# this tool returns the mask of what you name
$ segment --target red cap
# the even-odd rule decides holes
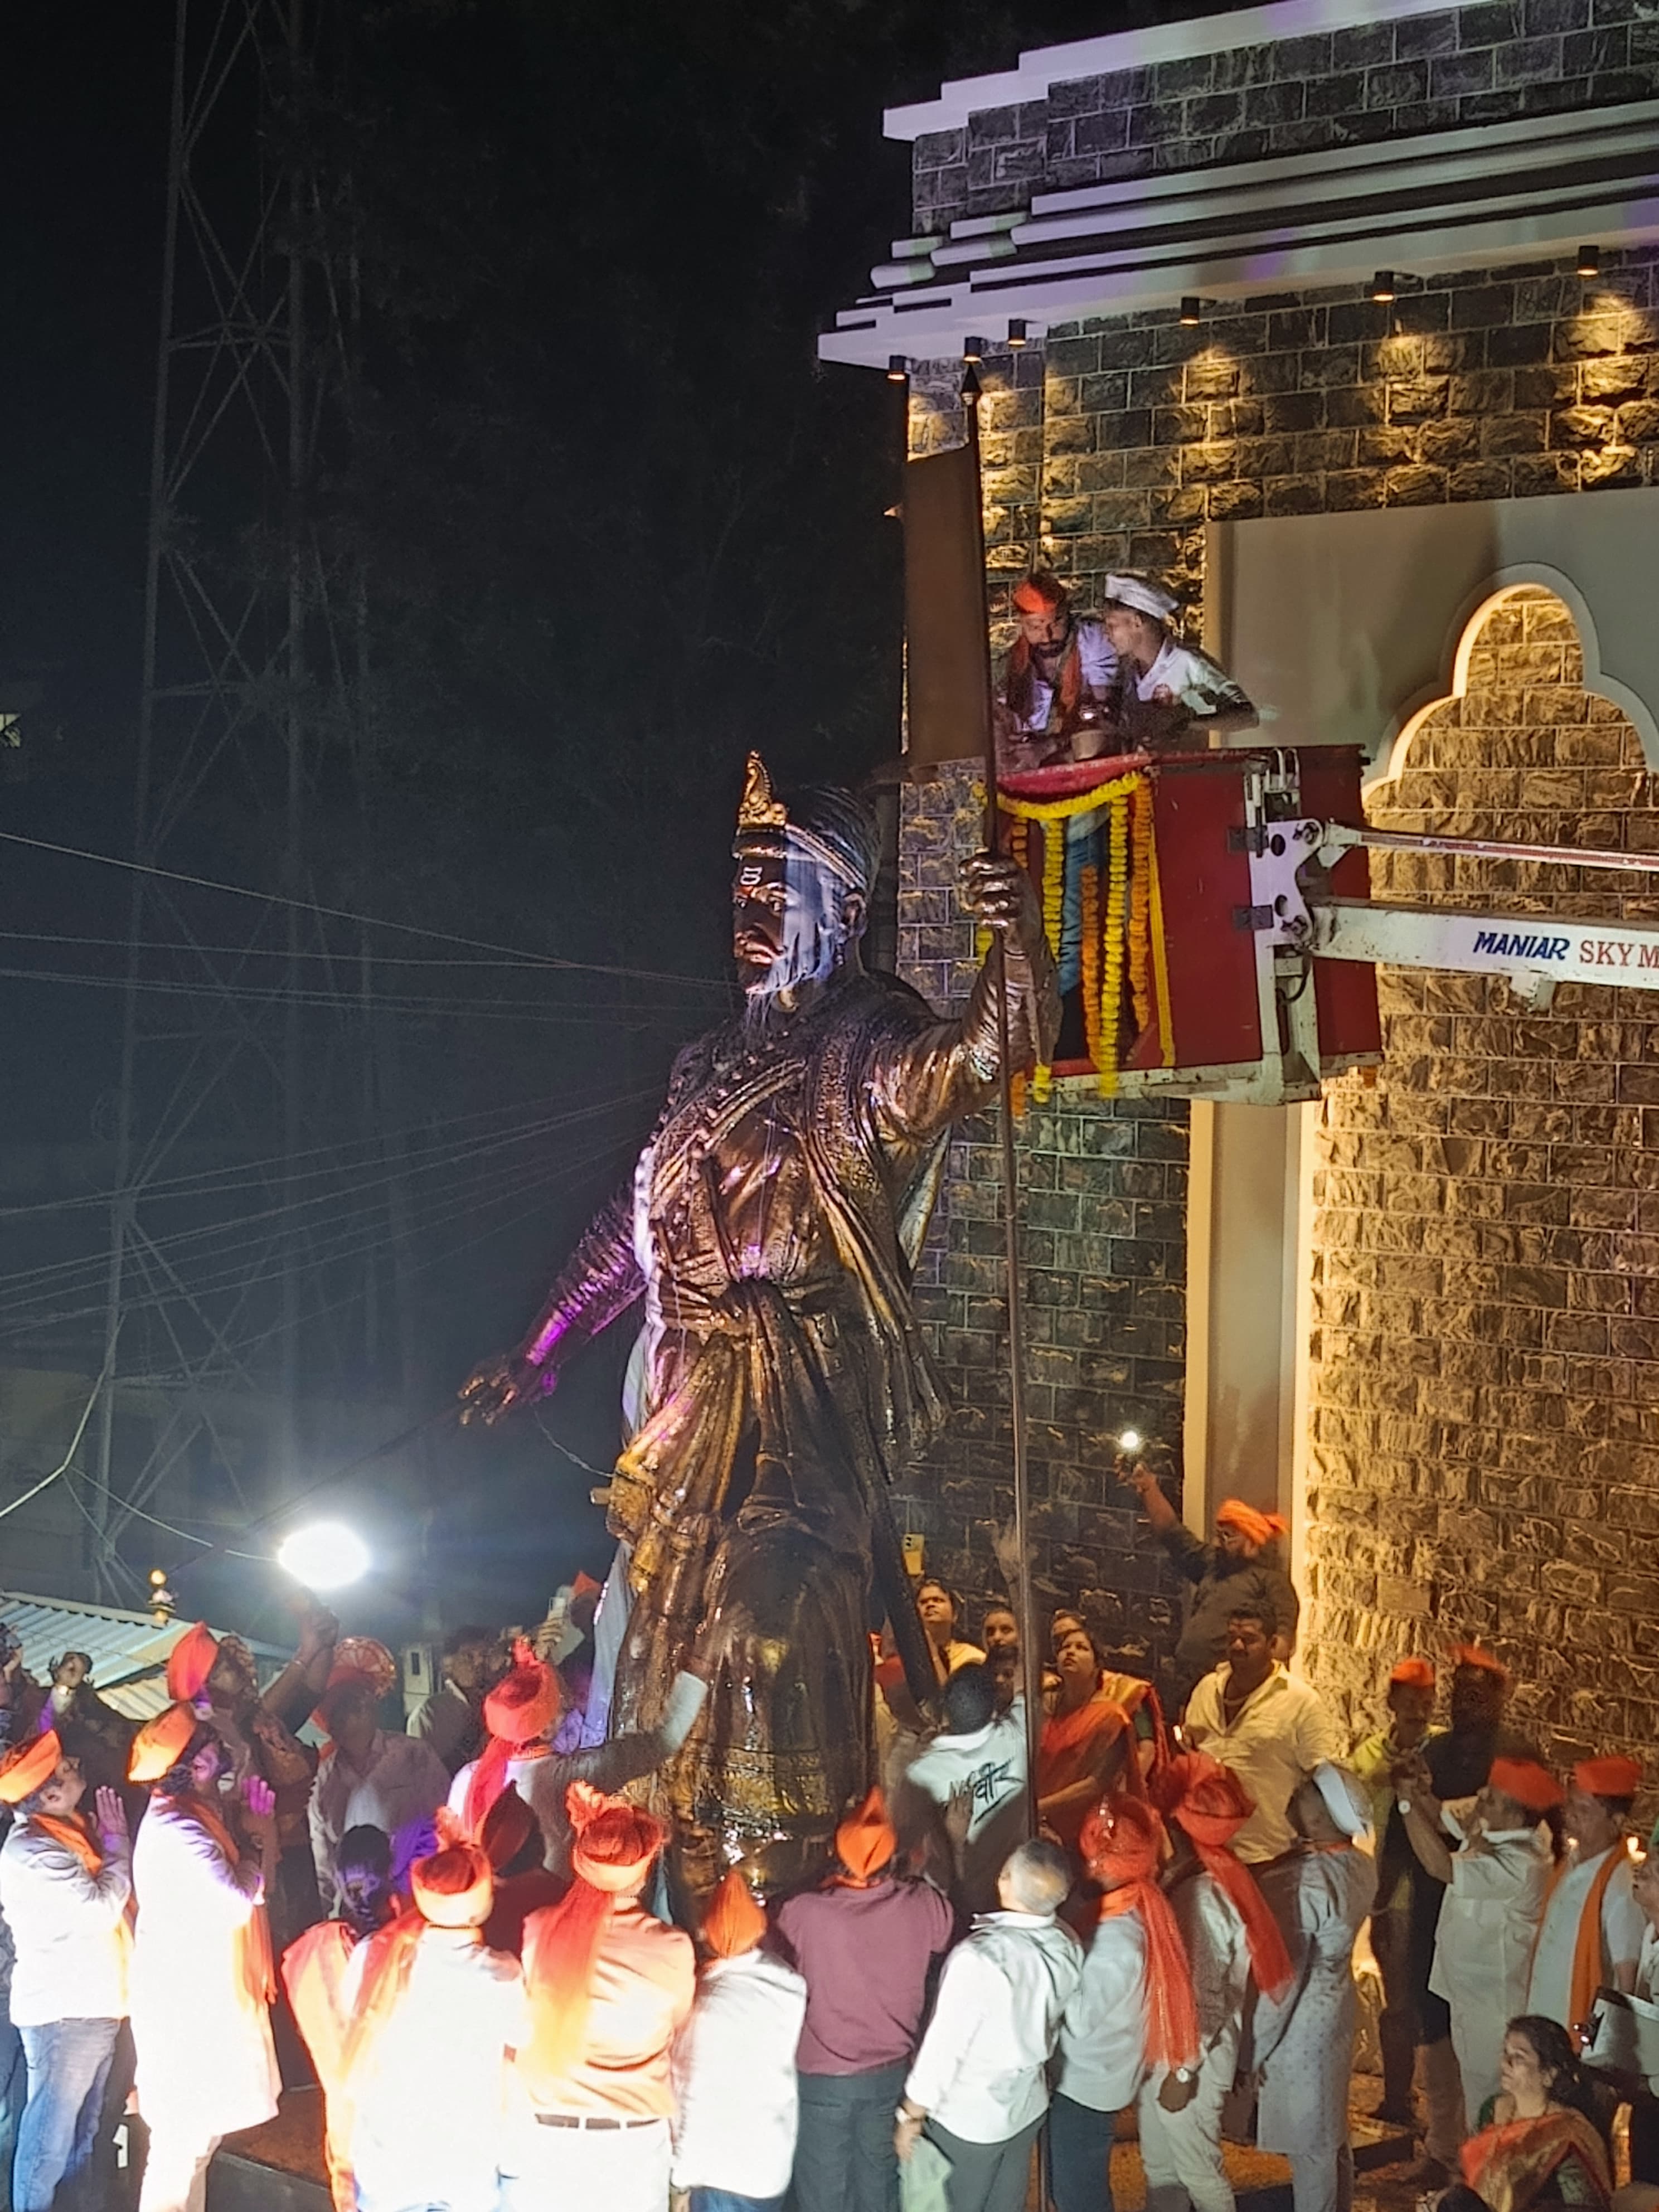
[[[1069,604],[1069,594],[1055,577],[1048,572],[1039,571],[1025,578],[1015,587],[1012,595],[1013,606],[1022,613],[1034,613],[1057,609]]]
[[[529,1644],[521,1638],[514,1644],[514,1667],[487,1694],[483,1707],[484,1723],[491,1735],[515,1747],[531,1743],[543,1736],[559,1713],[561,1697],[556,1671],[536,1656]]]
[[[860,1807],[840,1823],[836,1832],[835,1845],[837,1856],[856,1882],[868,1881],[890,1863],[897,1850],[897,1838],[879,1789],[872,1789]]]
[[[702,1916],[702,1936],[711,1952],[719,1958],[734,1958],[755,1949],[764,1937],[767,1926],[766,1915],[754,1898],[739,1868],[731,1869],[713,1893]]]
[[[1572,1778],[1575,1786],[1587,1795],[1605,1798],[1623,1799],[1634,1797],[1641,1789],[1643,1778],[1641,1766],[1634,1760],[1620,1755],[1609,1754],[1584,1760],[1575,1766]]]
[[[1554,1777],[1539,1761],[1525,1759],[1495,1758],[1488,1776],[1488,1786],[1516,1801],[1525,1810],[1540,1814],[1562,1803],[1563,1793]]]
[[[55,1731],[48,1729],[33,1738],[10,1748],[0,1761],[0,1802],[15,1806],[45,1785],[55,1775],[62,1758],[61,1744]]]
[[[1433,1692],[1437,1684],[1436,1670],[1431,1660],[1413,1656],[1401,1660],[1391,1670],[1389,1679],[1390,1686],[1400,1686]]]
[[[1477,1644],[1460,1643],[1450,1646],[1447,1655],[1455,1668],[1471,1668],[1492,1674],[1506,1684],[1510,1679],[1509,1671],[1495,1656]]]
[[[1217,1525],[1230,1525],[1238,1529],[1247,1540],[1259,1546],[1264,1546],[1275,1537],[1286,1533],[1288,1525],[1282,1516],[1261,1511],[1237,1498],[1224,1499],[1216,1511]]]

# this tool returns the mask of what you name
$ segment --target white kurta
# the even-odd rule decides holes
[[[1450,1881],[1441,1904],[1430,1988],[1450,2006],[1451,2035],[1462,2078],[1469,2131],[1477,2132],[1481,2106],[1498,2091],[1499,2060],[1506,2023],[1527,2009],[1528,1972],[1552,1863],[1548,1830],[1540,1826],[1487,1832],[1453,1855]]]
[[[509,2084],[506,2053],[528,2039],[527,2002],[517,1960],[483,1946],[475,1931],[426,1928],[421,1936],[402,2000],[354,2080],[348,2150],[363,2212],[401,2212],[412,2206],[443,2205],[451,2212],[493,2212],[498,2193],[498,2166],[506,2128]],[[343,1995],[346,2006],[355,2008],[370,1945],[362,1944],[348,1966]]]
[[[711,1960],[702,1969],[694,2009],[673,2046],[672,2071],[677,2102],[672,2178],[676,2188],[700,2187],[762,2200],[781,2197],[790,2185],[799,2110],[795,2054],[806,2009],[807,1987],[805,1978],[777,1959],[754,1949],[736,1958]]]
[[[250,1992],[243,1966],[245,1938],[264,1901],[258,1873],[231,1865],[200,1825],[156,1796],[139,1825],[134,1846],[133,1876],[138,1911],[130,1984],[139,2110],[151,2129],[202,2142],[264,2123],[275,2115],[279,2081],[267,2006]]]
[[[1570,2018],[1571,1977],[1578,1930],[1591,1887],[1608,1854],[1601,1852],[1585,1862],[1570,1863],[1559,1877],[1545,1907],[1533,1958],[1525,2010],[1559,2021],[1569,2027],[1578,2025]],[[1610,1984],[1619,1966],[1634,1967],[1639,1958],[1647,1922],[1632,1893],[1633,1868],[1623,1841],[1611,1847],[1620,1857],[1601,1898],[1601,1981]]]
[[[1334,2209],[1339,2197],[1338,2161],[1348,2142],[1348,2108],[1357,2007],[1351,1957],[1358,1933],[1371,1907],[1376,1884],[1376,1863],[1367,1853],[1352,1848],[1312,1851],[1263,1872],[1261,1883],[1290,1949],[1294,1977],[1290,1993],[1276,2006],[1257,1996],[1255,2047],[1265,2054],[1257,2110],[1257,2145],[1306,2164],[1310,2172],[1296,2177],[1297,2211],[1309,2201]]]

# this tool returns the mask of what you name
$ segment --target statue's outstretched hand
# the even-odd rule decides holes
[[[966,909],[990,928],[1004,931],[1036,927],[1038,913],[1034,889],[1026,871],[1012,858],[981,852],[964,861],[960,871],[960,895]]]
[[[517,1406],[549,1394],[555,1382],[550,1370],[535,1367],[516,1357],[498,1355],[481,1364],[458,1393],[461,1404],[460,1421],[464,1426],[477,1420],[490,1426]]]

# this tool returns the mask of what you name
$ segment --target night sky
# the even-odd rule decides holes
[[[364,578],[368,675],[356,686],[374,762],[353,781],[338,738],[321,729],[307,799],[307,895],[324,904],[633,974],[436,967],[445,945],[381,932],[373,947],[429,963],[378,971],[374,1020],[307,1007],[317,1127],[339,1144],[333,1304],[305,1335],[304,1384],[319,1405],[304,1467],[251,1475],[262,1514],[404,1420],[438,1410],[476,1359],[517,1338],[580,1224],[632,1161],[676,1047],[723,1011],[726,843],[743,751],[758,744],[781,772],[855,779],[896,750],[901,588],[892,500],[902,439],[893,391],[868,373],[817,366],[812,340],[908,223],[907,148],[881,139],[882,106],[930,94],[945,77],[1012,66],[1018,50],[1187,10],[854,0],[581,11],[538,0],[323,0],[325,82],[303,118],[337,243],[347,223],[363,279],[349,422],[335,409],[321,435],[313,513],[331,574]],[[142,3],[7,11],[5,343],[0,349],[0,685],[35,684],[20,777],[0,775],[0,829],[115,854],[129,854],[173,9]],[[118,872],[0,844],[0,1206],[107,1188],[128,883]],[[581,1475],[527,1425],[515,1439],[453,1435],[320,1499],[367,1518],[389,1553],[368,1611],[396,1629],[435,1577],[440,1613],[525,1617],[578,1565],[603,1572],[609,1548]],[[0,1226],[0,1364],[97,1366],[101,1317],[90,1291],[107,1219],[83,1203]],[[362,1315],[362,1137],[340,1121],[374,1021],[397,1038],[376,1107],[428,1146],[408,1249],[418,1255],[403,1363]],[[247,771],[212,780],[167,848],[168,865],[268,890],[280,880],[266,759],[252,745]],[[266,948],[234,968],[248,1019],[281,1020],[249,979],[281,988],[281,915],[248,901],[181,890],[162,937]],[[139,1085],[140,1134],[166,1120],[165,1072],[225,1011],[161,989],[202,969],[158,947],[143,971],[170,1032]],[[546,1410],[546,1429],[585,1460],[609,1457],[625,1329]],[[191,1127],[216,1173],[271,1153],[276,1105],[228,1085]],[[239,1218],[269,1202],[252,1174],[164,1224],[182,1254],[246,1244]],[[269,1626],[263,1570],[185,1570],[182,1601]],[[202,169],[234,230],[261,147],[234,121]],[[259,498],[234,441],[186,499],[215,526]],[[358,932],[317,921],[307,974],[348,993]],[[136,1531],[129,1564],[174,1563],[191,1548]],[[206,1464],[191,1497],[204,1517],[232,1509]],[[519,1132],[479,1161],[458,1131]],[[25,1265],[63,1271],[8,1289]]]

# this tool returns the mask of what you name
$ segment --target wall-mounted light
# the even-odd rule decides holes
[[[890,355],[885,377],[890,383],[901,384],[908,381],[908,359],[903,355]]]
[[[982,396],[982,387],[971,358],[968,361],[960,388],[960,396],[965,407],[971,409],[977,406]]]
[[[963,360],[971,364],[977,364],[983,360],[987,349],[986,342],[982,337],[973,336],[965,339],[963,352]]]
[[[1395,273],[1390,270],[1380,270],[1376,271],[1370,283],[1369,296],[1374,302],[1385,303],[1393,301],[1397,296]]]
[[[1590,280],[1601,276],[1601,268],[1599,247],[1594,245],[1585,244],[1578,248],[1576,263],[1576,273],[1581,279]]]
[[[1202,319],[1202,301],[1195,295],[1183,295],[1181,301],[1178,320],[1182,326],[1192,327],[1199,325]]]
[[[1027,319],[1023,318],[1010,318],[1007,327],[1007,344],[1011,349],[1020,349],[1029,343]]]

